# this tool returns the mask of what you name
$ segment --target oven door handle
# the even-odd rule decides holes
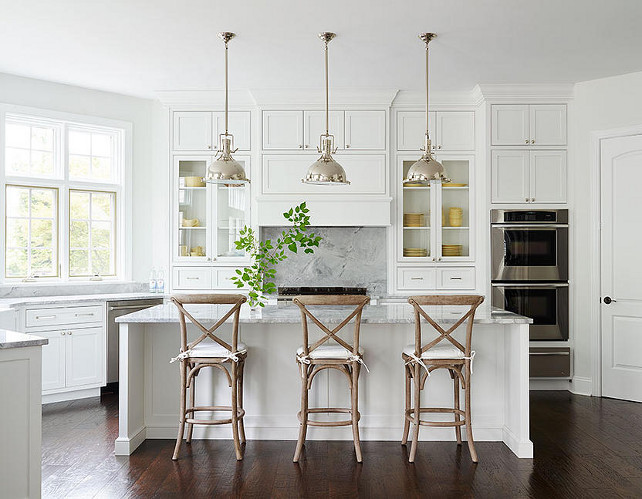
[[[491,283],[491,287],[500,287],[513,288],[517,287],[522,288],[535,288],[533,287],[542,288],[546,288],[550,289],[557,288],[569,287],[569,283],[536,283]]]
[[[491,227],[493,228],[508,229],[506,228],[515,229],[521,229],[534,230],[549,229],[568,228],[568,224],[538,224],[540,225],[532,224],[508,224],[505,223],[501,224],[492,224]]]

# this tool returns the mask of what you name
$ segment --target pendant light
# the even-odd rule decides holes
[[[426,184],[430,182],[450,182],[446,175],[443,165],[434,158],[431,151],[431,141],[429,135],[429,114],[428,110],[429,96],[429,76],[428,72],[429,64],[429,42],[437,35],[433,33],[422,33],[418,37],[425,42],[426,53],[426,127],[425,140],[422,157],[409,168],[406,179],[402,182],[414,182]]]
[[[238,185],[250,182],[246,176],[245,170],[241,164],[232,158],[231,153],[236,152],[233,135],[229,133],[228,128],[228,42],[236,36],[235,33],[227,32],[222,32],[217,35],[225,42],[225,132],[219,135],[218,139],[219,143],[218,148],[219,154],[213,162],[208,167],[205,181],[211,183],[220,183],[228,185]]]
[[[345,169],[331,156],[337,151],[334,147],[334,136],[329,133],[329,91],[328,68],[328,44],[337,34],[328,32],[323,32],[318,35],[325,45],[325,120],[326,124],[325,131],[320,137],[320,144],[317,149],[322,156],[310,166],[306,175],[302,182],[307,184],[326,185],[346,185],[350,184],[346,177]]]

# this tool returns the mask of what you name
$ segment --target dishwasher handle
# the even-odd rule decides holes
[[[140,310],[154,306],[156,306],[156,304],[152,304],[144,305],[139,304],[137,305],[132,305],[114,306],[110,306],[108,310],[111,312],[112,311],[128,310],[135,309],[140,309]]]

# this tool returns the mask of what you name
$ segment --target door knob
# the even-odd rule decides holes
[[[603,302],[608,305],[609,304],[612,302],[616,302],[616,300],[611,298],[608,296],[607,296],[603,298]]]

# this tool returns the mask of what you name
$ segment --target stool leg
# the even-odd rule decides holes
[[[420,372],[421,367],[417,362],[414,366],[414,381],[413,379],[414,387],[414,421],[413,436],[409,458],[409,462],[414,462],[417,448],[420,423],[420,408],[421,370]]]
[[[360,366],[358,362],[353,362],[352,365],[351,400],[351,413],[353,436],[356,458],[357,462],[362,463],[362,455],[360,443],[358,423],[358,418],[359,414],[358,409],[358,381],[360,370]]]
[[[235,452],[237,461],[243,460],[239,438],[238,415],[238,367],[237,362],[232,361],[232,401],[231,405],[232,421],[232,428]]]
[[[406,445],[407,443],[410,426],[410,421],[407,416],[409,410],[411,406],[411,369],[410,365],[404,365],[405,381],[405,400],[404,423],[404,427],[402,439],[402,445]]]
[[[239,407],[243,410],[243,403],[244,397],[243,393],[244,367],[244,359],[239,364],[239,391],[238,395],[239,399]],[[244,427],[244,417],[239,418],[240,443],[242,444],[246,443],[246,439]]]
[[[467,440],[469,449],[471,456],[473,462],[478,463],[478,457],[475,449],[472,430],[471,421],[471,392],[470,394],[471,386],[471,376],[469,363],[466,367],[466,375],[465,398],[465,421],[467,436]]]
[[[456,372],[450,371],[453,377],[454,389],[454,405],[455,409],[460,410],[460,397],[459,378]],[[455,426],[456,439],[458,445],[462,445],[461,432],[461,426],[457,425],[459,426]],[[455,412],[455,422],[459,422],[461,418],[459,414]]]
[[[184,433],[185,423],[186,390],[187,364],[185,361],[181,360],[180,364],[181,386],[179,421],[179,426],[176,444],[172,458],[172,460],[177,460]]]
[[[189,389],[189,396],[190,402],[188,408],[194,408],[195,404],[195,386],[196,376],[193,376],[191,382]],[[186,443],[191,444],[193,429],[194,425],[191,423],[187,423],[187,434]]]
[[[307,431],[308,411],[308,367],[304,364],[299,365],[303,371],[302,381],[301,404],[301,409],[300,413],[301,417],[300,426],[300,430],[294,457],[292,462],[298,462],[306,436]]]

